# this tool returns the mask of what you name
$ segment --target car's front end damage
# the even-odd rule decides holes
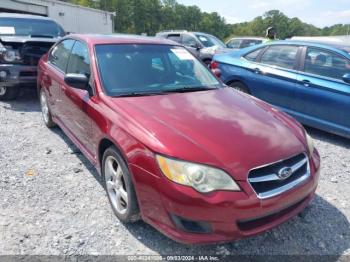
[[[37,75],[37,65],[41,56],[46,53],[57,40],[57,38],[34,37],[28,36],[4,36],[0,38],[0,99],[5,100],[10,100],[15,98],[18,94],[21,88],[26,87],[35,87]]]

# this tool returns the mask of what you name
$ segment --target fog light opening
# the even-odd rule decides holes
[[[212,231],[211,225],[209,223],[201,221],[195,221],[187,219],[171,214],[171,218],[176,227],[181,230],[189,233],[206,234],[211,233]]]

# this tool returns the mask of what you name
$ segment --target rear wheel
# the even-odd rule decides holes
[[[248,90],[247,86],[240,82],[236,81],[237,82],[233,82],[229,84],[229,86],[235,89],[244,93],[249,94],[249,88]]]
[[[54,127],[56,125],[54,121],[52,120],[52,116],[49,108],[47,100],[46,95],[43,89],[41,89],[40,92],[40,103],[41,107],[42,115],[43,120],[46,126],[50,128]]]
[[[12,100],[16,99],[19,93],[19,87],[15,86],[11,87],[1,86],[0,89],[0,100],[4,100],[2,101],[8,100]]]
[[[102,172],[104,179],[104,184],[110,204],[111,204],[112,209],[119,220],[125,223],[134,222],[140,219],[139,210],[135,191],[127,165],[114,146],[110,146],[105,152],[103,156],[102,165]]]

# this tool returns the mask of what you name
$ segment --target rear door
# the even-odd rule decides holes
[[[248,65],[248,69],[252,72],[249,82],[249,87],[253,95],[261,99],[284,109],[290,109],[293,103],[292,99],[295,91],[297,78],[297,73],[296,69],[298,65],[300,49],[298,45],[271,45],[261,52],[257,58]]]
[[[298,82],[295,98],[294,109],[297,111],[302,122],[321,128],[331,128],[340,132],[346,128],[349,133],[350,125],[350,119],[349,115],[350,109],[350,85],[342,80],[343,75],[350,72],[350,60],[340,54],[330,50],[323,49],[316,47],[304,47],[303,58],[303,62],[301,66],[301,71],[297,78]]]
[[[64,77],[71,49],[75,41],[71,39],[66,39],[56,45],[51,51],[49,55],[47,66],[47,70],[44,74],[43,78],[45,81],[48,99],[50,106],[51,111],[55,116],[61,120],[62,116],[61,97],[60,93],[61,91],[61,82]]]

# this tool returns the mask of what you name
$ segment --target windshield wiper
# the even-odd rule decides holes
[[[212,90],[217,88],[202,86],[194,87],[190,87],[186,86],[184,87],[173,89],[168,90],[165,92],[193,92],[197,91]]]
[[[145,96],[162,95],[168,92],[166,91],[161,91],[157,92],[132,92],[120,94],[115,95],[115,97],[128,97]]]
[[[29,36],[32,38],[53,38],[55,37],[51,35],[47,35],[43,34],[44,35],[38,34],[34,34]]]

